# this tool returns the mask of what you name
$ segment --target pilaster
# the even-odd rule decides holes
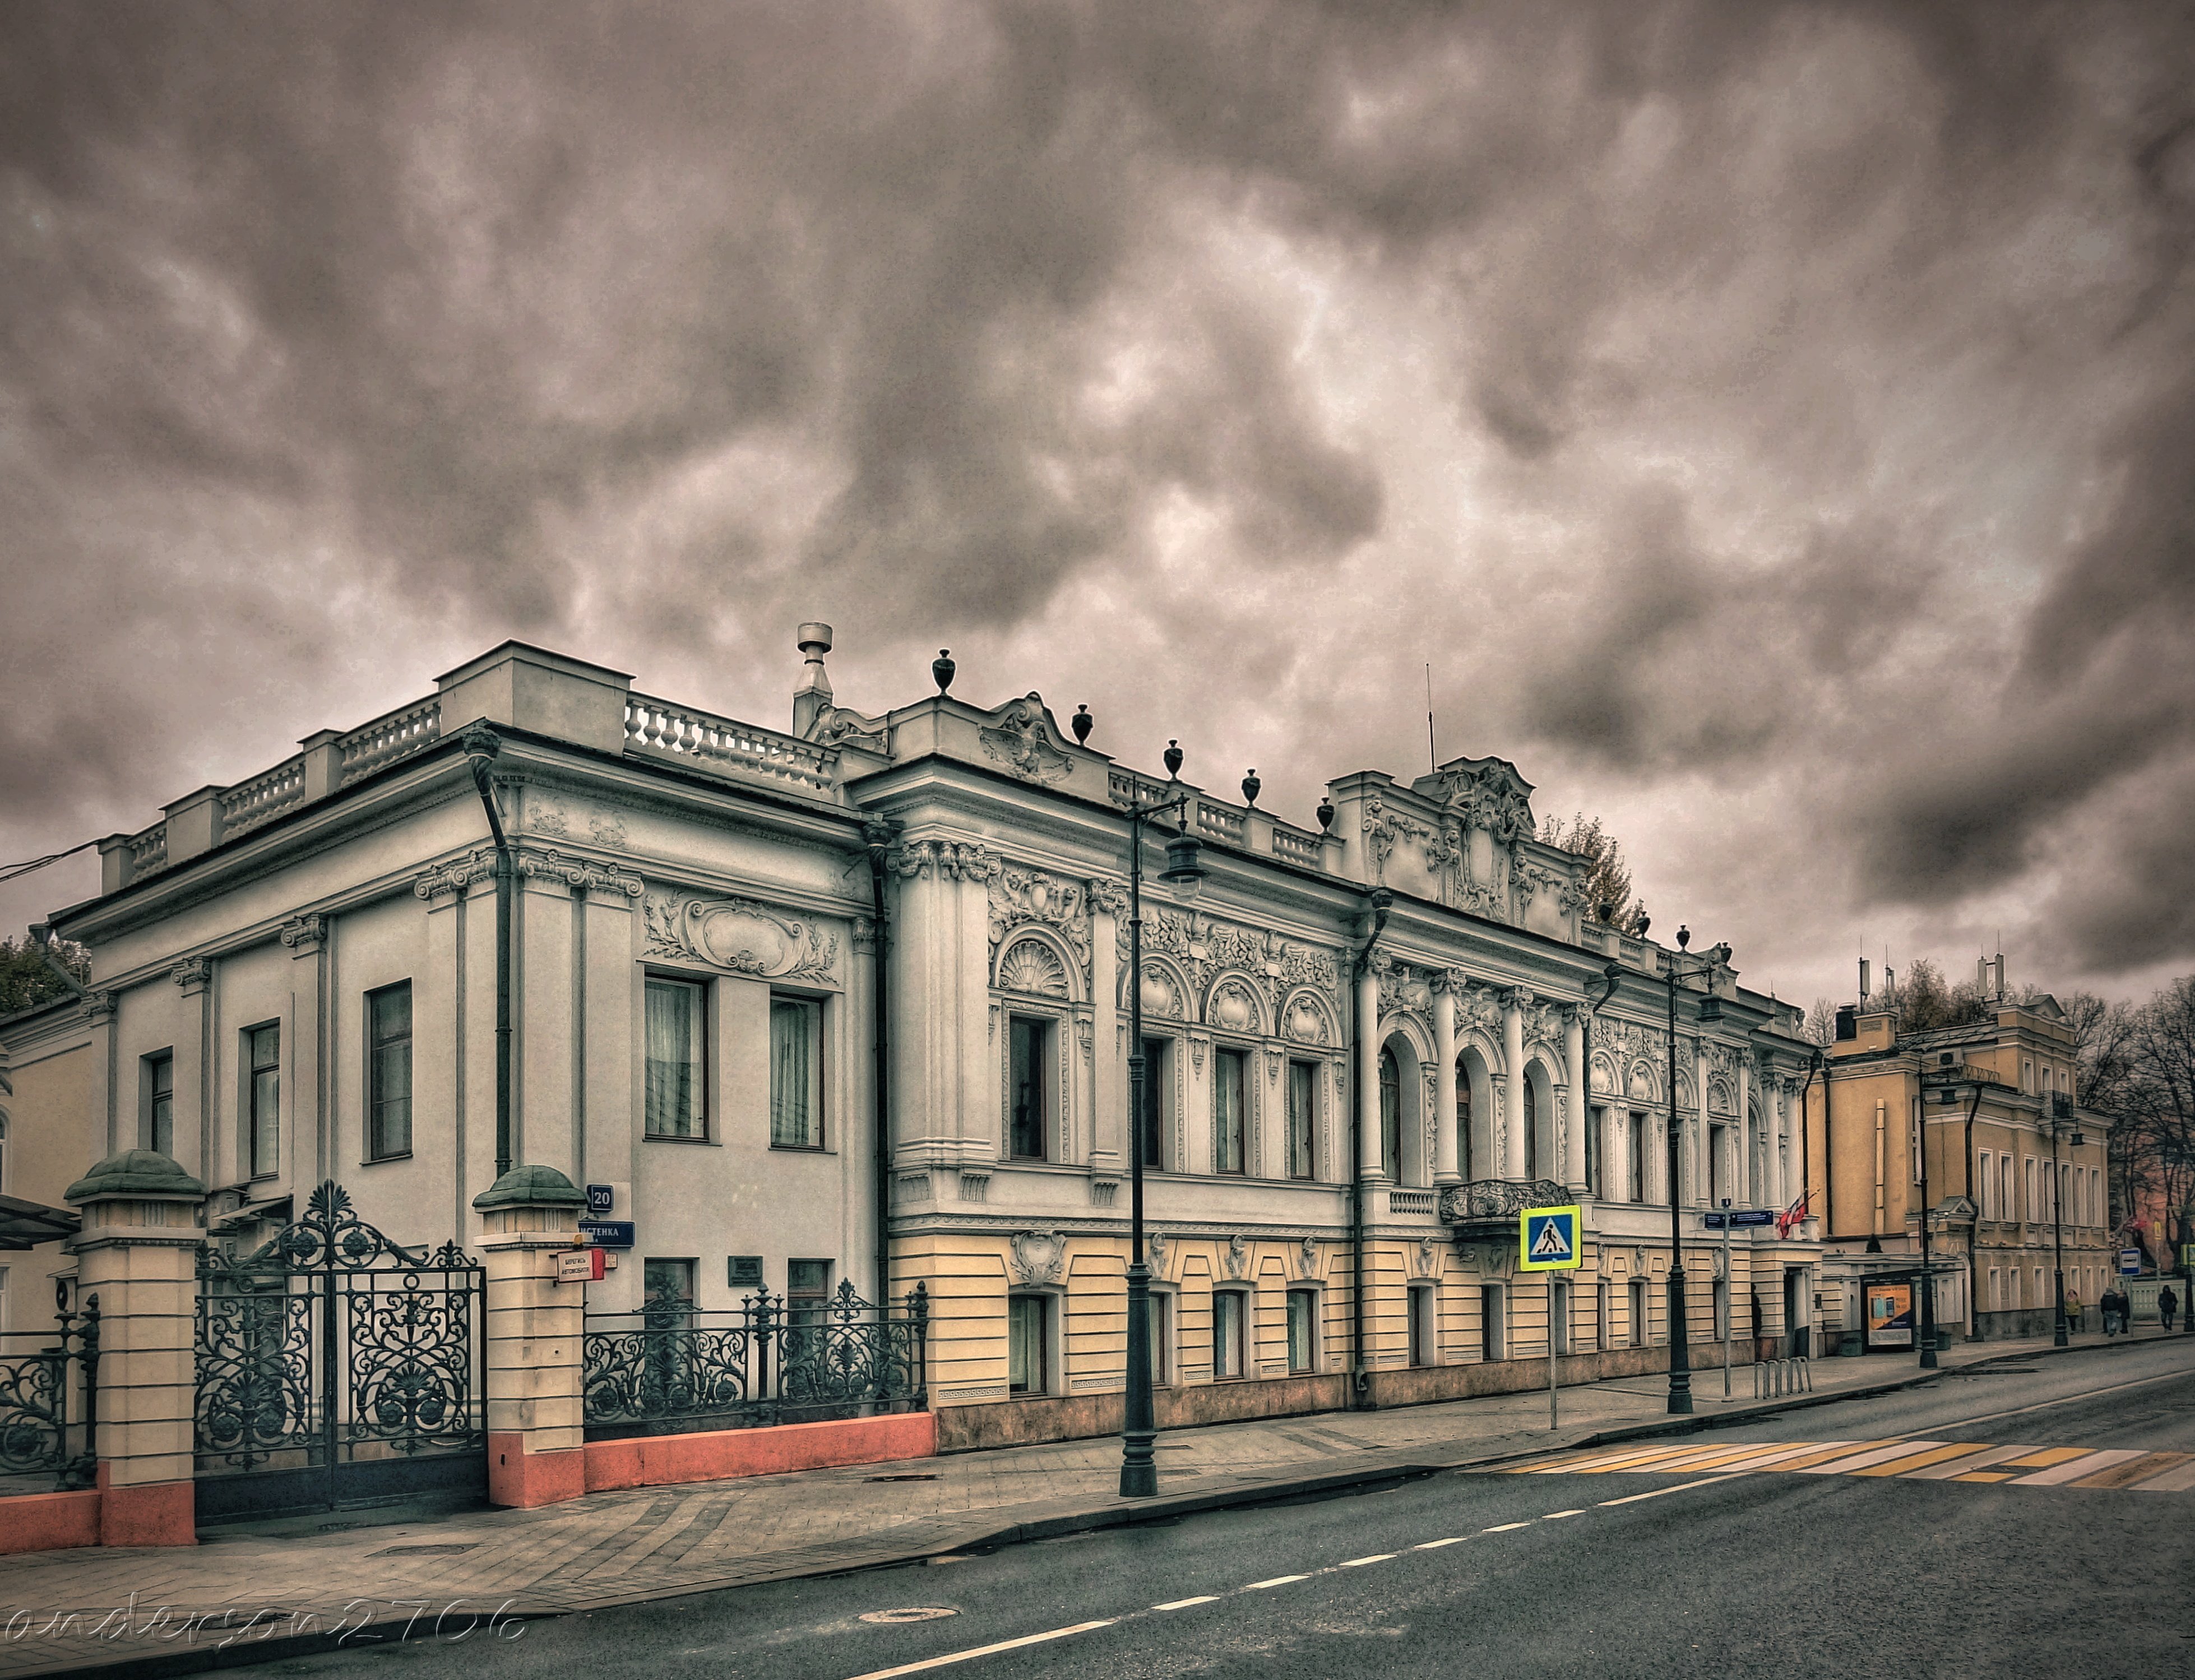
[[[1368,1181],[1385,1182],[1379,1071],[1380,1049],[1379,1001],[1379,957],[1375,955],[1357,982],[1355,1005],[1364,1062],[1357,1082],[1359,1146],[1358,1173]]]
[[[1460,973],[1445,973],[1436,976],[1433,984],[1433,1017],[1435,1034],[1435,1156],[1432,1181],[1437,1186],[1461,1181],[1460,1161],[1457,1121],[1457,1054],[1455,1026],[1456,990],[1466,982]]]
[[[329,918],[318,913],[295,916],[283,925],[279,938],[292,956],[291,1022],[283,1047],[282,1121],[286,1134],[279,1140],[277,1155],[287,1183],[318,1182],[333,1175],[334,1143],[329,1133],[332,1122],[325,1101],[325,1067],[326,1047],[326,967],[329,938]]]
[[[1569,1115],[1564,1136],[1564,1181],[1573,1193],[1582,1194],[1587,1187],[1586,1156],[1587,1128],[1593,1123],[1589,1072],[1585,1058],[1584,1005],[1573,1003],[1564,1006],[1564,1054],[1567,1072]]]
[[[1526,1177],[1526,1151],[1523,1097],[1524,1066],[1523,1013],[1525,999],[1521,989],[1512,987],[1502,989],[1499,999],[1503,1013],[1503,1074],[1502,1175],[1515,1181]]]

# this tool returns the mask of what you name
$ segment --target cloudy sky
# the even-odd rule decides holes
[[[2001,939],[2014,979],[2135,992],[2195,963],[2195,18],[2182,4],[1211,4],[304,5],[73,4],[0,10],[0,863],[154,821],[158,805],[429,691],[433,674],[513,634],[632,671],[643,689],[782,727],[804,618],[834,622],[839,698],[872,710],[926,693],[929,657],[951,645],[965,698],[1090,704],[1101,748],[1147,766],[1178,736],[1195,778],[1224,790],[1254,764],[1276,809],[1305,821],[1325,778],[1360,766],[1422,772],[1428,661],[1443,752],[1512,758],[1551,811],[1600,812],[1628,846],[1656,927],[1731,940],[1746,980],[1801,1000],[1846,990],[1860,944],[1962,971]],[[0,891],[9,927],[91,888],[82,862]]]

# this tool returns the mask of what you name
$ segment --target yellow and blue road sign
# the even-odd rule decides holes
[[[1519,1268],[1530,1271],[1576,1268],[1581,1264],[1581,1207],[1571,1205],[1523,1209],[1520,1215]]]

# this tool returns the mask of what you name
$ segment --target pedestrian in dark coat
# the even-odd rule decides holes
[[[2124,1321],[2127,1298],[2114,1286],[2106,1290],[2099,1301],[2104,1332],[2108,1336],[2112,1336]]]
[[[2180,1304],[2176,1292],[2168,1285],[2160,1290],[2158,1302],[2163,1329],[2169,1334],[2172,1331]]]

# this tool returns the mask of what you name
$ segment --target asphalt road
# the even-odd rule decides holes
[[[1442,1475],[1380,1492],[1224,1512],[853,1575],[705,1594],[505,1629],[516,1636],[335,1654],[262,1666],[265,1672],[372,1680],[397,1676],[660,1680],[831,1680],[919,1671],[990,1680],[1131,1680],[1131,1677],[1587,1677],[2045,1676],[2050,1680],[2171,1680],[2195,1671],[2195,1494],[1764,1471],[1679,1471]],[[1692,1438],[1697,1444],[1918,1440],[2195,1452],[2195,1347],[2183,1342],[2037,1360],[2031,1371],[1947,1375],[1934,1386],[1873,1400],[1837,1402]],[[866,1619],[916,1611],[951,1612],[922,1619]]]

